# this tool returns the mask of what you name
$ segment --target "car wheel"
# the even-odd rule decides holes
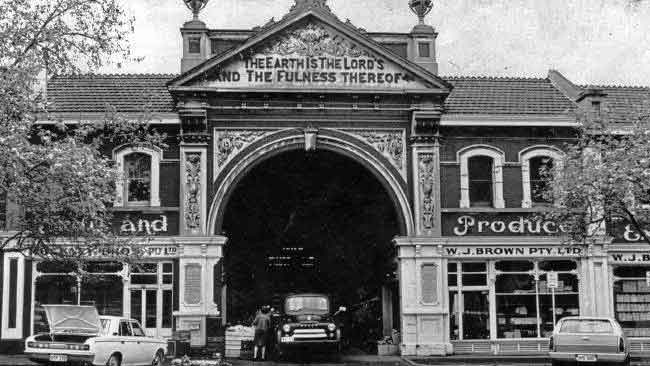
[[[152,366],[163,366],[163,362],[164,356],[162,352],[160,351],[158,351],[154,357],[153,361],[152,362]]]
[[[121,366],[121,359],[118,354],[112,354],[107,362],[107,366]]]

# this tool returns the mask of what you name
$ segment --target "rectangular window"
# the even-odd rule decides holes
[[[8,321],[7,328],[11,329],[15,329],[17,325],[17,310],[18,302],[17,291],[18,283],[17,285],[18,275],[18,258],[13,258],[9,260],[9,290],[8,299],[9,303],[8,312]]]
[[[450,338],[455,340],[470,339],[490,339],[489,312],[489,288],[487,284],[487,262],[451,262],[447,265],[449,286],[453,283],[456,287],[450,289],[449,295],[450,321]]]
[[[650,286],[647,285],[646,278],[650,270],[650,266],[622,266],[614,269],[614,278],[621,278],[614,282],[614,297],[615,315],[617,320],[628,337],[650,337]]]
[[[162,307],[162,328],[172,328],[173,303],[173,295],[172,290],[163,290]]]
[[[158,263],[134,263],[131,267],[131,284],[142,285],[154,285],[158,283]]]
[[[201,38],[199,37],[190,37],[188,40],[188,49],[189,53],[194,54],[200,54],[201,52]]]
[[[146,290],[146,321],[145,328],[157,328],[157,290]]]
[[[163,263],[162,274],[163,278],[162,279],[162,283],[165,284],[169,284],[169,285],[173,284],[173,264],[171,263]]]
[[[133,289],[135,290],[131,290],[131,318],[138,320],[141,324],[142,320],[142,290],[138,289]]]
[[[418,53],[419,57],[423,58],[427,58],[431,57],[430,52],[430,43],[428,42],[418,42]]]
[[[473,206],[487,207],[492,206],[493,196],[493,162],[492,158],[485,156],[476,156],[468,159],[468,172],[470,205]]]

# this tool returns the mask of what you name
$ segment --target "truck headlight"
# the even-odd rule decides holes
[[[334,323],[330,323],[327,325],[327,329],[331,332],[334,332],[336,329],[336,325]]]
[[[291,328],[289,324],[284,324],[282,327],[283,332],[285,333],[289,333],[291,330]]]

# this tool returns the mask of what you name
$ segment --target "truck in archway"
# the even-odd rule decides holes
[[[342,334],[341,324],[336,319],[338,314],[347,310],[341,306],[337,311],[333,312],[331,299],[328,295],[309,293],[287,295],[283,303],[279,320],[275,329],[275,349],[278,356],[282,357],[293,351],[305,350],[327,352],[339,354],[341,350]]]

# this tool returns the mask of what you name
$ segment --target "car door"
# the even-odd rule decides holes
[[[130,323],[127,319],[121,319],[119,327],[119,337],[118,346],[122,355],[122,366],[130,366],[140,364],[137,360],[139,352],[137,348],[136,341],[133,336],[133,334]]]
[[[152,361],[156,350],[151,338],[146,336],[145,332],[137,321],[131,320],[131,326],[137,350],[137,363],[143,365],[149,365]]]

